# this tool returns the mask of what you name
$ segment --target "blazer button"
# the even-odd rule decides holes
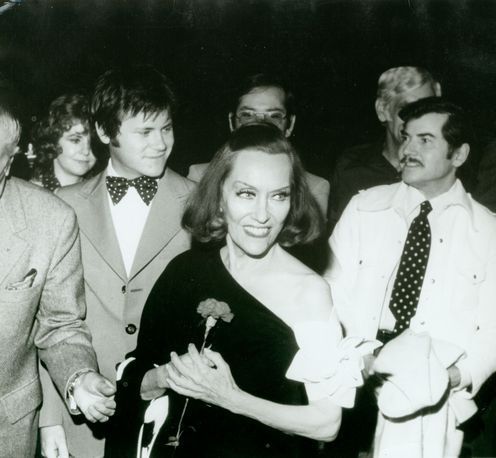
[[[135,333],[137,329],[136,325],[132,324],[128,324],[125,329],[126,333],[127,333],[131,335]]]
[[[126,285],[123,285],[121,289],[122,294],[125,294],[126,292]]]

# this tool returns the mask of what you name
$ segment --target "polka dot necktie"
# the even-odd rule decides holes
[[[158,187],[156,179],[146,176],[141,176],[135,179],[131,180],[122,177],[108,176],[106,178],[106,186],[114,205],[118,204],[127,192],[130,187],[135,187],[138,193],[145,204],[149,206],[157,191]]]
[[[411,320],[415,314],[421,292],[429,256],[431,241],[431,231],[427,216],[433,208],[429,202],[424,200],[421,205],[419,214],[411,223],[402,253],[398,270],[394,284],[389,306],[392,313],[396,320],[393,336],[399,334],[409,327]]]

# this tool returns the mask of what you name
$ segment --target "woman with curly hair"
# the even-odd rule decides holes
[[[91,149],[90,138],[89,105],[86,96],[77,93],[61,95],[50,104],[48,115],[35,126],[32,139],[35,155],[33,182],[53,191],[60,187],[76,183],[85,178],[95,165],[96,159]]]

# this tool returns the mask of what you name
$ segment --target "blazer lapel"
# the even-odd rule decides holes
[[[19,234],[26,228],[26,223],[24,209],[19,191],[15,184],[8,180],[5,186],[4,192],[0,199],[0,284],[1,284],[23,254],[29,245],[26,241],[21,238]]]
[[[180,223],[184,207],[183,202],[187,198],[187,194],[179,191],[185,187],[181,183],[177,184],[178,177],[167,169],[164,176],[160,181],[157,192],[152,204],[138,247],[130,274],[130,279],[137,275],[162,249],[181,229]]]
[[[127,281],[127,276],[123,261],[121,252],[115,231],[109,205],[105,182],[105,173],[102,173],[93,180],[88,181],[82,188],[80,192],[82,199],[78,212],[82,216],[78,218],[81,231],[82,231],[109,266],[123,281]]]

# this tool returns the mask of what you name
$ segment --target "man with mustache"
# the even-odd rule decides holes
[[[401,66],[388,69],[379,76],[375,109],[378,119],[384,128],[384,132],[379,141],[358,145],[344,151],[337,160],[331,180],[331,188],[328,212],[329,225],[333,228],[344,209],[352,197],[361,190],[380,185],[400,182],[400,167],[398,153],[401,142],[401,131],[403,123],[398,114],[403,107],[408,104],[422,98],[441,95],[441,87],[428,70],[419,67],[407,66]]]
[[[484,382],[496,369],[496,355],[492,350],[496,345],[496,216],[472,199],[456,176],[456,172],[466,160],[470,151],[468,123],[461,108],[441,98],[432,97],[416,101],[399,111],[404,124],[399,154],[402,181],[396,184],[374,187],[353,197],[336,226],[330,241],[332,257],[326,276],[332,287],[333,300],[346,334],[381,340],[385,345],[376,358],[366,360],[365,375],[380,372],[387,366],[386,382],[376,390],[380,409],[375,437],[374,456],[457,456],[461,449],[463,433],[458,427],[476,412],[472,399]],[[387,406],[388,399],[381,398],[381,390],[393,391],[401,388],[410,408],[393,415]],[[420,355],[419,345],[410,343],[423,341],[432,351]],[[419,370],[409,379],[405,375],[421,360]],[[420,373],[423,369],[430,377],[423,382]],[[402,410],[400,401],[391,409]],[[433,396],[436,387],[440,396]],[[424,401],[427,395],[433,403]]]

